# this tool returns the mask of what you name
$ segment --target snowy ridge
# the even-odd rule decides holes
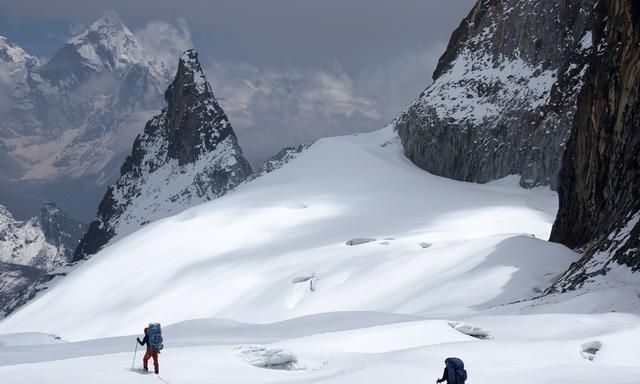
[[[308,149],[312,144],[302,144],[295,147],[288,147],[284,148],[279,152],[275,155],[265,161],[254,173],[248,181],[252,180],[259,177],[263,176],[276,170],[282,167],[286,164],[294,159],[304,151]]]

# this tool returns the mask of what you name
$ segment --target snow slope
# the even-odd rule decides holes
[[[431,382],[441,375],[445,357],[458,356],[465,360],[471,383],[560,383],[640,383],[640,365],[635,347],[640,341],[640,317],[634,314],[600,313],[604,307],[585,306],[579,297],[555,297],[523,303],[519,300],[535,297],[578,256],[562,246],[546,242],[556,210],[556,196],[547,189],[524,190],[517,186],[517,176],[481,186],[432,176],[416,168],[402,154],[397,137],[389,128],[371,134],[322,139],[281,168],[242,186],[229,195],[152,224],[102,250],[31,303],[0,323],[0,375],[5,383],[214,383],[404,383]],[[140,372],[141,353],[134,359],[134,339],[149,320],[164,323],[165,348],[160,356],[160,376]],[[604,302],[607,295],[589,297],[589,302]],[[613,303],[621,297],[619,291],[606,302]],[[626,291],[630,308],[636,303]],[[264,369],[272,364],[284,369]]]
[[[0,332],[38,331],[52,333],[74,340],[132,333],[151,318],[168,324],[194,318],[217,317],[261,323],[321,312],[367,310],[438,316],[468,314],[496,305],[534,296],[577,257],[565,247],[543,241],[548,236],[555,211],[555,195],[546,189],[528,191],[518,187],[516,178],[484,186],[442,179],[421,171],[403,157],[396,134],[389,128],[370,134],[321,140],[283,168],[240,187],[232,194],[148,226],[104,249],[40,298],[0,324]],[[315,291],[306,283],[293,284],[292,279],[315,273]],[[356,246],[345,245],[347,241],[361,236],[379,240]]]

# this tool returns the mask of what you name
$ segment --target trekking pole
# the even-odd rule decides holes
[[[134,355],[132,363],[132,367],[130,368],[134,369],[135,359],[137,352],[137,348],[138,344],[136,340],[136,343],[135,348]]]

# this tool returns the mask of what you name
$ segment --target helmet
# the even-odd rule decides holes
[[[147,334],[148,332],[148,327],[145,327],[144,329],[144,333]]]

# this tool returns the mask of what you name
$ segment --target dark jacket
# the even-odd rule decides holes
[[[438,380],[438,382],[442,382],[446,381],[448,384],[448,368],[446,367],[445,366],[442,378]]]
[[[137,342],[142,346],[144,346],[146,344],[147,351],[150,351],[150,345],[148,341],[148,335],[145,334],[145,335],[142,341],[138,338],[137,337]]]

